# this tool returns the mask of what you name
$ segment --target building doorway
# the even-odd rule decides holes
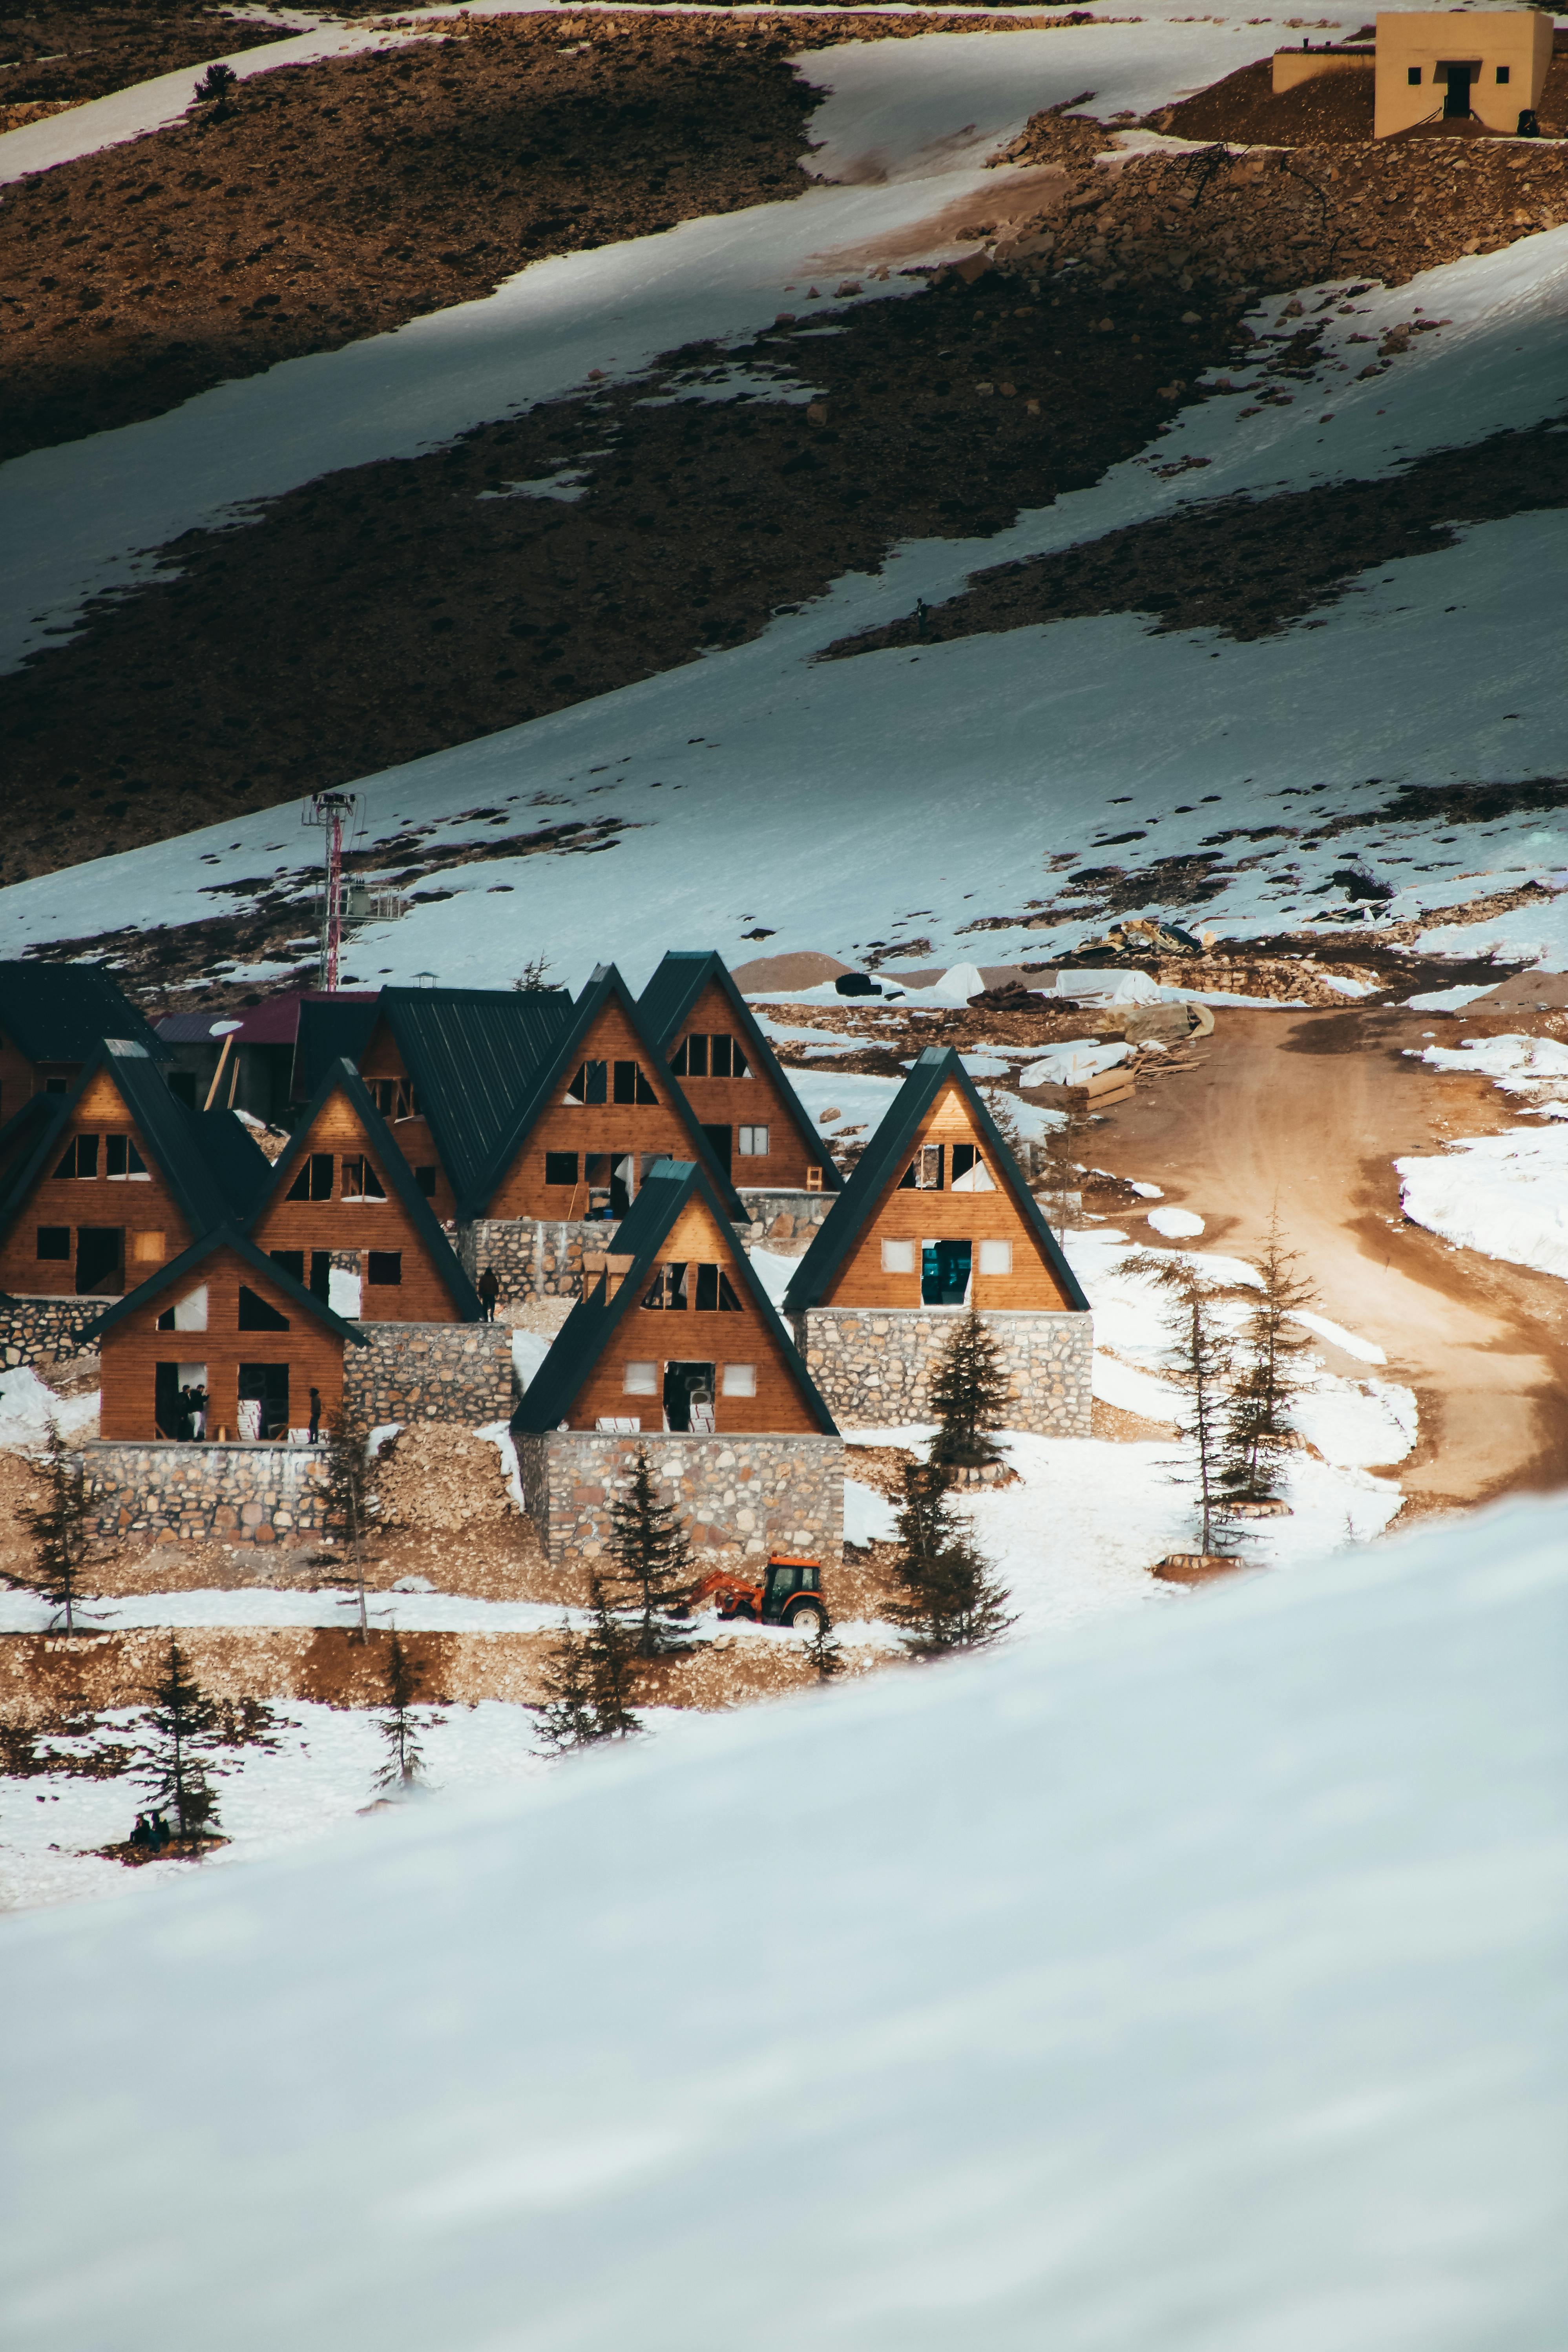
[[[669,1433],[710,1433],[714,1428],[715,1367],[713,1362],[668,1362],[664,1370],[663,1394],[665,1426]]]
[[[1473,68],[1468,64],[1451,64],[1443,68],[1446,80],[1446,92],[1443,111],[1444,119],[1468,119],[1471,113],[1470,90]]]
[[[926,1241],[922,1246],[921,1302],[928,1305],[963,1305],[967,1302],[972,1265],[973,1245],[970,1240],[938,1239]]]
[[[241,1363],[238,1369],[237,1408],[239,1436],[261,1440],[287,1437],[289,1427],[289,1369],[286,1363]]]
[[[78,1295],[122,1295],[124,1288],[124,1228],[79,1228],[76,1275],[76,1287]]]
[[[729,1125],[704,1124],[702,1131],[721,1168],[727,1177],[731,1173],[732,1153],[732,1127]]]
[[[157,1362],[154,1369],[154,1415],[157,1436],[171,1442],[198,1442],[206,1435],[207,1368],[205,1363]]]

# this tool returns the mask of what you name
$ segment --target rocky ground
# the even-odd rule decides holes
[[[48,0],[5,0],[0,6],[0,132],[215,57],[286,38],[294,28],[223,10],[188,5],[188,0],[133,0],[120,5],[48,5]]]

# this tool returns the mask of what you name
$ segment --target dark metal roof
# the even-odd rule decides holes
[[[379,994],[345,997],[341,994],[304,998],[300,1003],[290,1087],[291,1099],[303,1102],[314,1095],[330,1063],[342,1057],[357,1063],[369,1044],[379,1015]]]
[[[615,1254],[634,1259],[613,1297],[605,1276],[574,1307],[524,1393],[510,1423],[515,1432],[549,1431],[566,1417],[623,1315],[645,1295],[647,1283],[660,1249],[680,1213],[694,1194],[705,1202],[728,1244],[732,1266],[823,1433],[837,1435],[836,1424],[743,1250],[728,1230],[729,1220],[704,1171],[694,1163],[665,1160],[656,1162],[614,1237]]]
[[[84,1063],[105,1037],[132,1039],[158,1059],[163,1049],[153,1029],[104,968],[93,965],[0,961],[0,1034],[8,1036],[26,1057],[35,1062]]]
[[[565,989],[485,991],[386,988],[378,1008],[389,1024],[459,1205],[459,1216],[483,1213],[469,1204],[483,1192],[485,1178],[519,1111],[574,1014],[572,998]]]
[[[761,1070],[781,1097],[812,1157],[822,1171],[824,1191],[842,1191],[843,1179],[822,1136],[808,1118],[772,1047],[721,958],[714,951],[668,951],[639,1001],[638,1010],[659,1049],[661,1064],[666,1065],[678,1034],[710,981],[717,983],[725,995],[744,1040],[752,1066]]]
[[[274,1167],[237,1112],[226,1109],[195,1113],[201,1145],[226,1200],[230,1215],[237,1223],[247,1223],[270,1185]]]
[[[988,1167],[1008,1189],[1060,1287],[1069,1308],[1087,1311],[1089,1304],[956,1051],[931,1046],[921,1054],[802,1261],[785,1293],[785,1311],[797,1312],[820,1304],[889,1182],[900,1178],[911,1154],[921,1124],[945,1086],[952,1084],[962,1092],[985,1145]]]
[[[263,1253],[239,1229],[225,1223],[200,1237],[183,1253],[120,1299],[82,1333],[79,1344],[85,1347],[135,1309],[149,1304],[156,1296],[182,1279],[217,1249],[227,1246],[265,1276],[291,1302],[337,1335],[360,1346],[369,1345],[367,1337],[352,1323],[340,1317]]]
[[[723,1214],[733,1223],[750,1222],[731,1180],[724,1174],[687,1098],[664,1066],[664,1058],[615,965],[598,966],[572,1009],[569,1022],[558,1032],[547,1058],[537,1066],[531,1083],[489,1159],[468,1190],[459,1189],[449,1161],[447,1172],[458,1192],[458,1213],[460,1220],[486,1215],[489,1202],[549,1101],[555,1084],[572,1068],[605,1004],[614,998],[686,1129],[693,1157],[726,1205]]]
[[[189,1013],[169,1015],[158,1024],[157,1034],[166,1044],[220,1043],[226,1035],[232,1035],[236,1046],[295,1045],[306,1011],[317,1006],[359,1008],[374,1005],[379,991],[325,992],[295,990],[268,996],[255,1005],[243,1005],[226,1012]]]
[[[269,1173],[268,1163],[237,1121],[228,1122],[226,1114],[207,1116],[192,1111],[171,1094],[161,1073],[141,1044],[111,1038],[101,1043],[67,1094],[43,1097],[50,1115],[38,1120],[31,1150],[18,1155],[0,1202],[0,1236],[7,1231],[42,1175],[50,1173],[63,1136],[83,1093],[100,1070],[109,1070],[152,1165],[155,1166],[195,1236],[236,1217],[239,1199],[257,1196]]]
[[[389,1190],[404,1209],[449,1293],[461,1321],[481,1320],[482,1310],[478,1297],[449,1242],[357,1071],[350,1061],[341,1058],[329,1066],[273,1170],[272,1180],[256,1203],[247,1223],[253,1228],[268,1208],[284,1196],[302,1157],[310,1147],[310,1129],[320,1110],[333,1093],[342,1090],[354,1109]]]

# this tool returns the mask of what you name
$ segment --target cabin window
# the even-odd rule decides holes
[[[270,1260],[283,1273],[303,1286],[305,1282],[305,1267],[303,1250],[272,1250],[268,1253]]]
[[[437,1169],[433,1165],[422,1165],[415,1168],[414,1175],[416,1187],[420,1193],[428,1199],[434,1196],[437,1187]]]
[[[740,1157],[766,1157],[770,1149],[770,1130],[767,1125],[741,1125],[737,1131],[737,1148]]]
[[[684,1309],[689,1304],[688,1265],[683,1262],[674,1262],[656,1268],[652,1281],[642,1303],[645,1307],[654,1309]]]
[[[722,1372],[721,1393],[727,1396],[755,1397],[756,1393],[756,1366],[752,1363],[730,1363],[723,1366]]]
[[[402,1252],[371,1250],[368,1254],[368,1281],[371,1286],[400,1286]]]
[[[97,1177],[99,1138],[95,1135],[81,1134],[72,1138],[55,1171],[57,1179],[92,1178]]]
[[[686,1076],[747,1077],[752,1075],[745,1053],[739,1041],[725,1034],[691,1034],[677,1046],[668,1065],[675,1075]]]
[[[379,1176],[369,1158],[362,1155],[350,1155],[343,1158],[342,1199],[348,1201],[384,1200],[386,1195]]]
[[[583,1062],[573,1076],[563,1099],[566,1103],[577,1105],[604,1104],[607,1099],[608,1063],[603,1059]]]
[[[41,1226],[37,1231],[37,1257],[40,1260],[69,1260],[71,1253],[71,1231],[70,1227]]]
[[[156,1264],[162,1262],[165,1255],[165,1234],[160,1230],[145,1229],[133,1234],[132,1237],[132,1256],[134,1262],[143,1264]]]
[[[1498,85],[1507,85],[1510,79],[1510,68],[1507,66],[1500,66],[1496,68],[1496,81]]]
[[[639,1064],[631,1060],[617,1060],[614,1066],[614,1099],[618,1104],[634,1103],[655,1104],[658,1099]]]
[[[64,1076],[48,1076],[45,1078],[43,1090],[46,1095],[65,1095],[68,1090],[68,1082]]]
[[[658,1393],[658,1367],[655,1361],[628,1361],[624,1368],[623,1392],[629,1395],[654,1395]]]
[[[974,1146],[954,1145],[952,1156],[952,1189],[967,1192],[990,1192],[996,1189],[979,1150]]]
[[[554,1151],[545,1154],[545,1182],[547,1186],[565,1186],[575,1187],[578,1181],[579,1157],[577,1153]]]
[[[919,1149],[900,1181],[900,1189],[941,1190],[943,1185],[943,1146],[940,1144],[927,1144]]]
[[[333,1163],[332,1154],[312,1153],[303,1160],[286,1196],[289,1201],[330,1201],[332,1196]]]
[[[150,1181],[149,1171],[134,1140],[129,1137],[111,1135],[105,1138],[105,1172],[109,1179]]]
[[[1422,79],[1422,69],[1418,67],[1411,67],[1406,69],[1407,86],[1419,86]]]
[[[741,1302],[726,1272],[720,1265],[704,1264],[697,1266],[697,1307],[699,1311],[741,1311]]]
[[[369,1090],[379,1114],[390,1120],[402,1120],[420,1116],[416,1088],[405,1079],[379,1079],[369,1082]]]
[[[1009,1276],[1013,1270],[1013,1245],[1009,1239],[982,1239],[979,1244],[979,1272],[984,1276]]]
[[[177,1301],[158,1318],[157,1328],[161,1330],[205,1330],[208,1327],[209,1294],[207,1285],[201,1285]]]
[[[912,1239],[884,1239],[881,1244],[881,1263],[883,1271],[891,1273],[912,1274],[914,1270],[914,1255],[915,1244]]]
[[[288,1330],[290,1327],[289,1318],[262,1296],[245,1285],[240,1285],[238,1296],[237,1328],[243,1330]]]

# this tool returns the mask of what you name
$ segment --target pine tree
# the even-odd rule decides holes
[[[592,1583],[593,1623],[586,1639],[586,1652],[599,1738],[625,1738],[639,1732],[642,1727],[630,1706],[633,1660],[637,1648],[637,1637],[619,1618],[599,1577]]]
[[[88,1514],[82,1458],[67,1449],[53,1416],[47,1422],[46,1445],[38,1465],[44,1491],[40,1503],[20,1507],[16,1514],[32,1537],[35,1559],[28,1584],[63,1614],[64,1632],[74,1636],[79,1610],[79,1593]]]
[[[174,1809],[181,1840],[187,1843],[214,1832],[219,1824],[212,1780],[230,1768],[215,1759],[226,1742],[221,1708],[202,1691],[174,1635],[170,1635],[166,1667],[152,1693],[153,1703],[144,1717],[152,1737],[139,1744],[134,1776],[146,1791],[153,1810]]]
[[[323,1492],[325,1528],[347,1547],[356,1583],[359,1616],[358,1640],[368,1641],[368,1617],[364,1573],[364,1540],[375,1513],[371,1486],[374,1474],[368,1450],[369,1433],[363,1421],[344,1405],[329,1421],[326,1444],[322,1451],[324,1472]]]
[[[1310,1335],[1292,1322],[1315,1297],[1311,1285],[1298,1274],[1299,1255],[1285,1247],[1275,1209],[1258,1265],[1262,1286],[1242,1333],[1243,1365],[1231,1394],[1226,1423],[1226,1459],[1223,1482],[1234,1497],[1258,1500],[1274,1498],[1280,1485],[1284,1459],[1294,1433],[1290,1415],[1293,1400],[1305,1384],[1296,1364],[1310,1343]]]
[[[1128,1270],[1151,1277],[1166,1294],[1168,1302],[1164,1318],[1173,1358],[1167,1373],[1185,1393],[1185,1411],[1177,1416],[1180,1432],[1195,1449],[1201,1523],[1201,1549],[1206,1555],[1213,1548],[1215,1526],[1223,1518],[1227,1386],[1234,1366],[1234,1348],[1195,1270],[1184,1255],[1141,1252],[1127,1262]]]
[[[816,1629],[809,1643],[808,1654],[813,1670],[820,1681],[827,1682],[845,1671],[847,1663],[831,1621],[824,1610],[817,1622]]]
[[[559,1752],[593,1744],[610,1736],[601,1722],[596,1696],[595,1664],[588,1637],[572,1627],[567,1619],[545,1664],[542,1676],[545,1696],[540,1710],[540,1728],[547,1746]]]
[[[979,1315],[972,1310],[954,1328],[932,1377],[930,1394],[941,1426],[930,1450],[930,1460],[946,1469],[976,1467],[1004,1459],[992,1433],[1003,1423],[1010,1393],[996,1344]]]
[[[1000,1637],[1016,1620],[1007,1611],[1008,1593],[980,1552],[970,1533],[954,1517],[948,1486],[940,1465],[910,1464],[904,1466],[904,1499],[898,1517],[893,1570],[906,1597],[891,1604],[889,1612],[909,1636],[911,1654],[923,1660],[957,1649],[984,1647]]]
[[[1058,1123],[1049,1129],[1044,1149],[1046,1190],[1056,1209],[1055,1223],[1059,1235],[1068,1229],[1070,1196],[1081,1191],[1083,1171],[1079,1160],[1087,1121],[1085,1113],[1073,1104],[1068,1104],[1059,1116]]]
[[[412,1712],[423,1677],[423,1668],[407,1655],[395,1627],[392,1632],[384,1666],[385,1700],[378,1714],[378,1729],[389,1753],[374,1780],[380,1789],[408,1790],[423,1778],[423,1754]],[[433,1714],[430,1720],[442,1719]]]
[[[617,1604],[637,1620],[636,1653],[646,1660],[679,1652],[689,1646],[668,1622],[673,1612],[685,1610],[693,1576],[687,1537],[672,1506],[661,1504],[645,1448],[639,1447],[629,1490],[616,1496],[612,1505],[609,1549],[614,1580],[626,1597]]]

